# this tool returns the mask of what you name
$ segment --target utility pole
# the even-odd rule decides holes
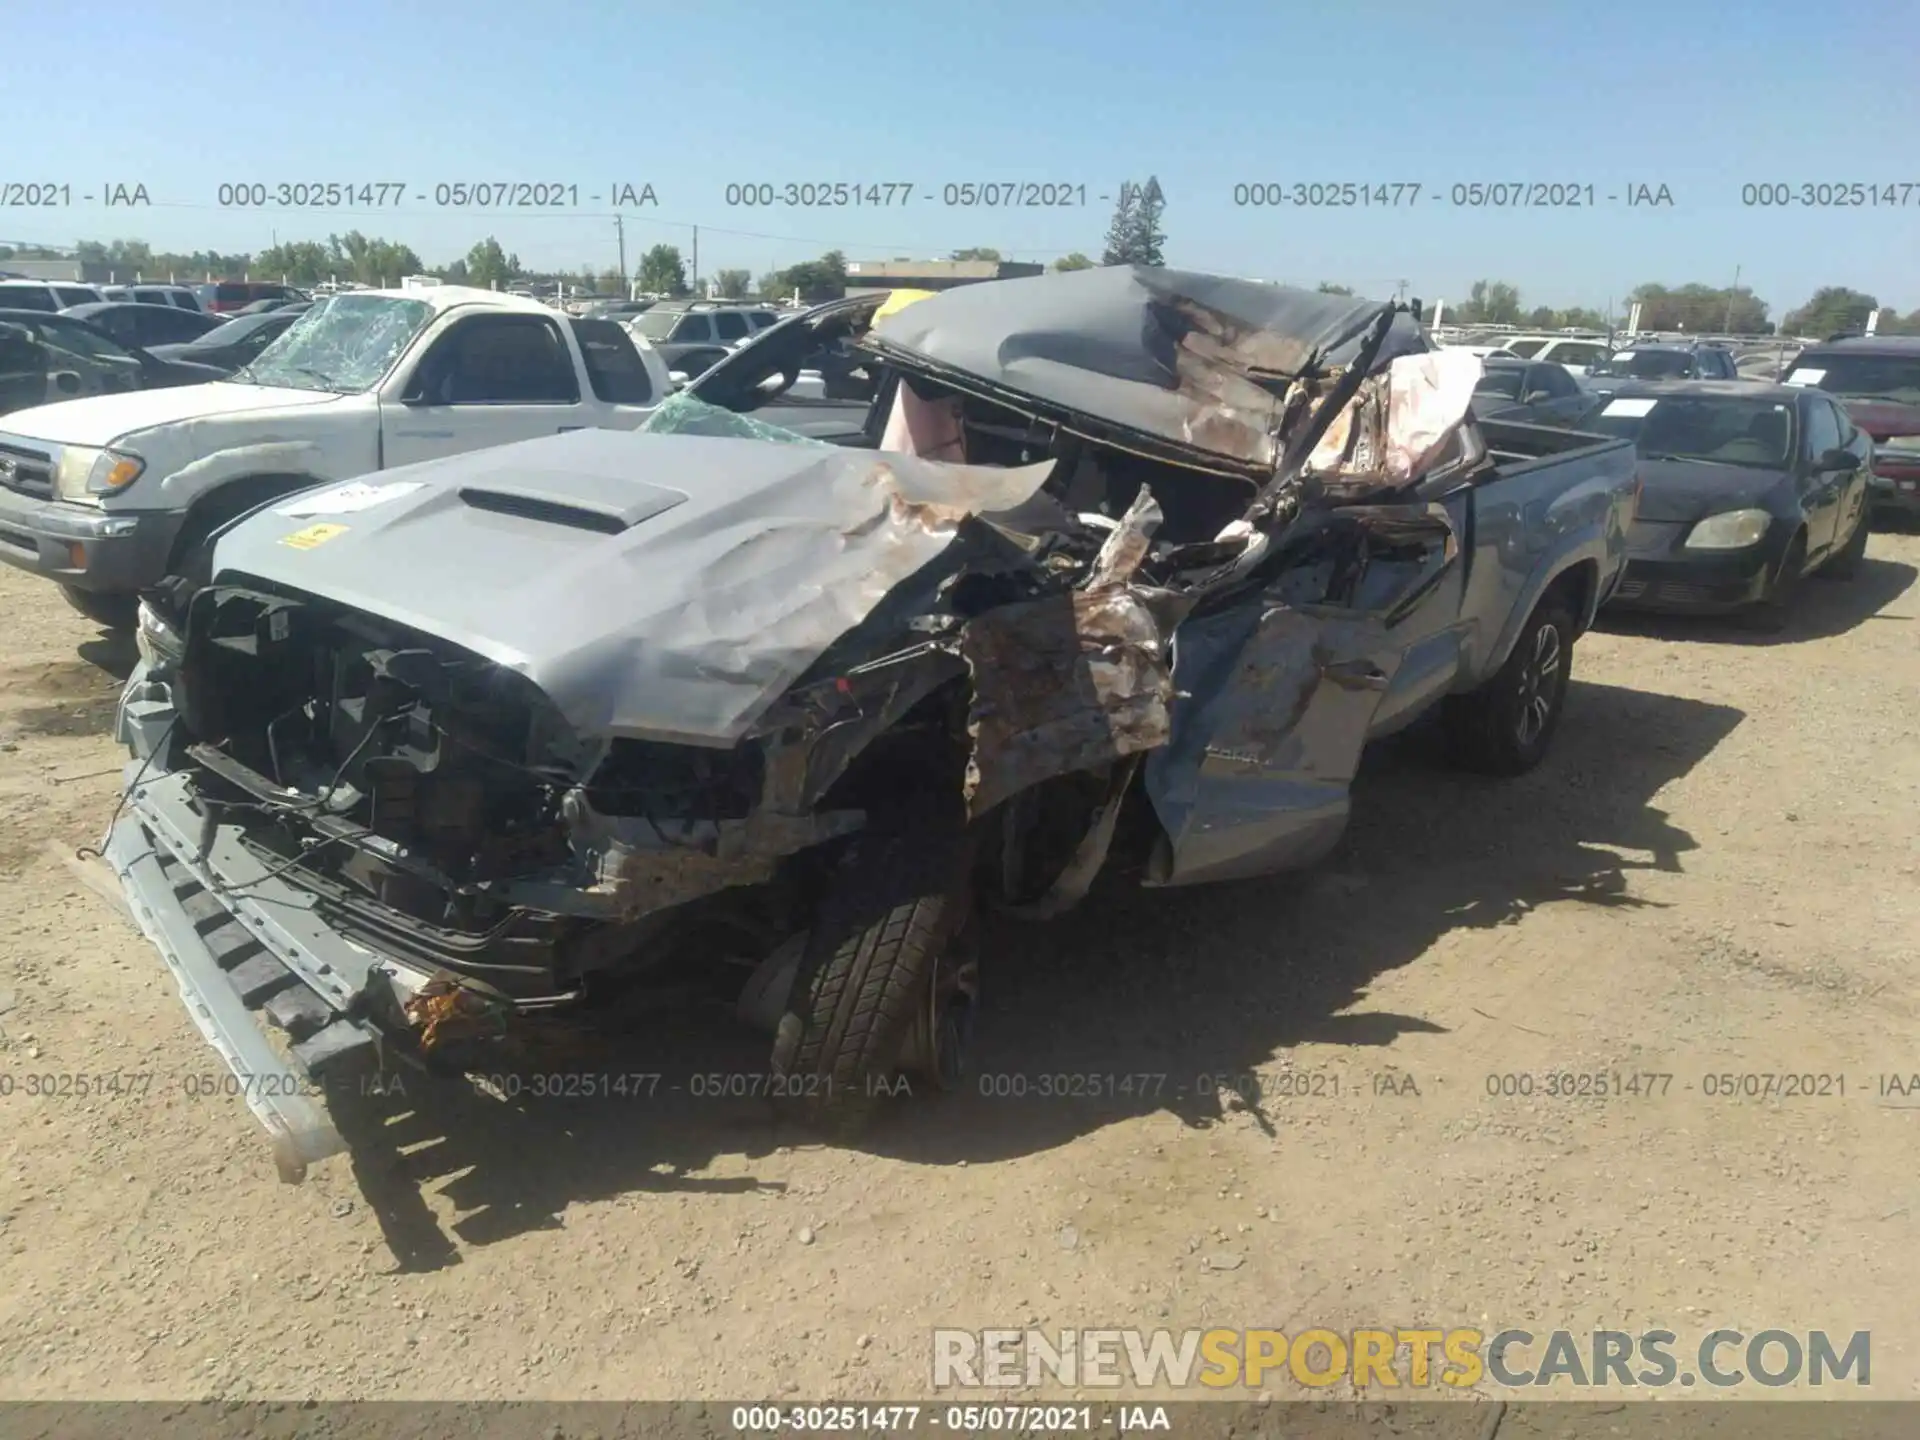
[[[1729,291],[1726,312],[1723,322],[1723,333],[1730,333],[1731,319],[1731,314],[1738,287],[1742,267],[1737,265],[1732,287]]]
[[[624,217],[617,213],[614,217],[618,244],[619,266],[622,282],[629,288],[629,298],[631,298],[631,282],[627,268],[624,234]]]
[[[698,225],[693,225],[692,230],[691,253],[692,272],[690,283],[690,293],[698,294],[699,279]]]

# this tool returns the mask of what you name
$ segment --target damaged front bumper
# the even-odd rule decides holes
[[[119,878],[135,921],[165,959],[194,1022],[234,1075],[238,1093],[269,1133],[278,1175],[292,1184],[303,1180],[307,1166],[347,1148],[325,1104],[327,1094],[364,1079],[389,1050],[377,1015],[395,1012],[428,978],[341,937],[315,913],[313,896],[278,876],[242,842],[239,825],[209,823],[189,798],[188,777],[158,768],[174,715],[168,687],[139,666],[132,675],[120,701],[115,733],[132,753],[124,802],[102,851]],[[269,1036],[268,1025],[284,1035],[284,1049]]]

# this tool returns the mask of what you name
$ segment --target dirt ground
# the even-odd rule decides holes
[[[1882,1092],[1878,1076],[1920,1073],[1920,726],[1920,537],[1876,534],[1858,580],[1810,584],[1797,625],[1772,641],[1713,624],[1609,624],[1577,646],[1571,707],[1548,764],[1514,783],[1462,779],[1411,734],[1370,755],[1349,836],[1332,861],[1302,876],[1181,894],[1111,888],[1066,921],[993,930],[977,1092],[898,1107],[856,1151],[777,1130],[759,1102],[696,1097],[695,1073],[763,1069],[762,1043],[717,1012],[673,1014],[615,1067],[665,1076],[652,1098],[509,1105],[451,1086],[388,1098],[355,1148],[292,1188],[278,1183],[261,1133],[239,1100],[191,1093],[220,1073],[150,947],[51,852],[98,840],[117,792],[113,678],[130,660],[38,582],[0,568],[0,909],[0,1078],[0,1395],[9,1398],[925,1398],[933,1327],[1438,1326],[1872,1331],[1874,1398],[1920,1395],[1919,1097]],[[1844,1074],[1847,1092],[1791,1099],[1709,1096],[1718,1075]],[[1565,1099],[1544,1094],[1547,1072],[1670,1074],[1664,1093]],[[28,1096],[29,1075],[127,1076],[121,1098]],[[1096,1098],[1049,1096],[1047,1075],[1115,1077]],[[1533,1095],[1499,1095],[1500,1075],[1538,1076]]]

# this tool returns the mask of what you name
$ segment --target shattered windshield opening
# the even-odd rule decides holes
[[[777,443],[807,445],[830,449],[837,448],[826,442],[714,405],[683,391],[664,401],[639,428],[640,433],[700,435],[709,437],[757,439]]]
[[[230,378],[246,383],[341,393],[363,393],[378,383],[433,316],[433,307],[422,301],[383,296],[341,295],[316,304],[249,365]]]

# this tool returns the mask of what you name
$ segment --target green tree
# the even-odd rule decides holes
[[[598,293],[613,295],[624,295],[627,290],[628,281],[615,267],[607,267],[600,272],[596,281],[596,289]]]
[[[421,272],[425,266],[418,255],[408,246],[367,236],[356,230],[343,235],[331,235],[328,240],[330,272],[364,285],[397,285],[402,276]]]
[[[1133,247],[1137,231],[1138,196],[1134,183],[1126,180],[1121,186],[1105,239],[1101,265],[1120,265],[1133,263]]]
[[[1519,324],[1522,314],[1518,289],[1506,282],[1478,280],[1471,286],[1468,299],[1456,308],[1451,317],[1461,324]]]
[[[251,268],[262,274],[279,278],[284,276],[287,283],[299,286],[311,286],[328,278],[332,268],[332,253],[327,246],[313,241],[289,241],[270,247],[253,257]]]
[[[765,299],[774,300],[785,300],[791,293],[785,282],[785,271],[775,270],[763,274],[755,284],[754,293]]]
[[[1134,216],[1133,263],[1151,266],[1164,266],[1163,248],[1166,237],[1161,225],[1165,207],[1164,193],[1156,177],[1150,176],[1139,195]]]
[[[777,273],[776,294],[787,295],[798,290],[804,302],[815,303],[841,296],[845,293],[847,274],[844,253],[836,250],[825,253],[818,260],[801,262]]]
[[[1075,251],[1055,261],[1052,268],[1057,271],[1073,271],[1094,268],[1094,262],[1082,252]]]
[[[972,261],[993,262],[998,263],[1002,261],[1001,253],[997,250],[989,247],[971,247],[950,251],[950,259],[957,262]]]
[[[504,251],[495,237],[490,236],[472,246],[465,259],[466,283],[482,288],[502,288],[524,274],[517,256]]]
[[[1350,297],[1355,293],[1351,287],[1323,281],[1316,286],[1317,293]]]
[[[1820,337],[1849,330],[1856,331],[1863,328],[1869,314],[1879,306],[1874,296],[1842,286],[1828,286],[1817,289],[1805,305],[1787,313],[1781,321],[1781,331],[1791,334]]]
[[[728,299],[742,299],[748,294],[751,281],[750,272],[744,269],[722,269],[713,277],[718,296]]]
[[[1769,307],[1746,288],[1716,287],[1694,282],[1673,289],[1656,283],[1637,286],[1629,298],[1642,306],[1640,327],[1649,330],[1679,330],[1694,333],[1730,332],[1744,334],[1767,333],[1771,328],[1765,319]]]
[[[1541,305],[1529,311],[1526,317],[1526,323],[1538,329],[1547,329],[1556,327],[1558,319],[1557,313],[1552,307]]]
[[[1579,306],[1559,311],[1556,316],[1557,326],[1561,328],[1573,328],[1604,331],[1608,328],[1606,317],[1596,310]]]
[[[125,281],[136,277],[151,278],[154,273],[154,256],[148,243],[137,239],[116,239],[106,243],[91,240],[77,242],[73,256],[83,264],[105,266],[117,281]]]
[[[642,255],[636,275],[637,284],[645,292],[679,297],[689,293],[685,264],[678,247],[662,243],[654,245]]]

